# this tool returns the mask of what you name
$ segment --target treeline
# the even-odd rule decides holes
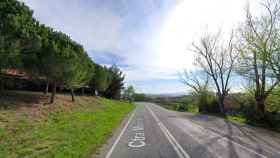
[[[270,122],[279,112],[280,66],[280,0],[264,0],[261,4],[262,7],[261,14],[257,16],[252,14],[248,5],[245,16],[245,21],[241,23],[238,29],[234,30],[229,39],[225,40],[222,32],[214,33],[208,33],[197,42],[193,42],[192,50],[195,54],[195,64],[200,70],[196,72],[185,71],[181,76],[182,82],[193,90],[193,95],[197,98],[197,102],[200,111],[203,111],[215,108],[222,114],[227,113],[226,105],[230,94],[234,88],[241,84],[240,80],[246,81],[244,86],[245,90],[242,95],[240,95],[236,101],[240,101],[241,107],[246,103],[247,109],[247,115],[249,119],[253,119],[261,121],[265,123]],[[271,108],[271,105],[276,105],[276,108]],[[280,121],[279,115],[277,120]]]
[[[46,94],[48,91],[49,87],[51,87],[52,94],[49,101],[53,104],[57,88],[70,90],[73,102],[75,100],[74,95],[74,89],[87,88],[93,95],[97,93],[106,97],[114,99],[119,99],[121,94],[121,90],[123,87],[124,76],[120,69],[116,66],[107,67],[99,65],[93,62],[81,44],[78,43],[73,40],[67,35],[62,32],[57,31],[52,28],[42,24],[33,17],[33,11],[23,3],[16,0],[1,0],[0,5],[0,56],[1,84],[6,84],[3,75],[7,69],[17,69],[25,72],[27,77],[33,80],[39,80],[44,82]],[[1,85],[0,87],[5,87]]]

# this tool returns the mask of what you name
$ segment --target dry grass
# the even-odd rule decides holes
[[[71,97],[67,95],[57,95],[56,101],[53,105],[47,104],[48,100],[48,97],[40,93],[28,92],[7,92],[5,93],[1,93],[0,102],[0,158],[5,158],[28,157],[32,158],[37,157],[43,158],[44,157],[74,157],[87,157],[88,154],[92,154],[106,139],[111,132],[118,124],[126,114],[132,110],[134,106],[124,102],[108,100],[108,99],[92,97],[76,97],[76,103],[71,102]]]
[[[49,119],[49,116],[60,112],[70,112],[74,109],[83,106],[91,104],[91,105],[96,102],[96,98],[92,97],[77,97],[77,100],[74,104],[71,100],[71,97],[68,95],[62,95],[58,94],[56,97],[56,100],[54,104],[48,104],[49,100],[49,96],[42,94],[44,93],[33,92],[11,91],[1,93],[0,100],[0,128],[4,128],[10,132],[15,132],[14,125],[18,124],[21,120],[29,120],[30,122],[37,121],[44,121],[45,119]]]

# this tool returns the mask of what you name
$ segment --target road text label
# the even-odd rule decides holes
[[[140,148],[145,146],[146,145],[145,141],[145,137],[144,128],[143,119],[137,119],[136,121],[136,125],[132,127],[132,131],[134,132],[134,137],[128,142],[128,146],[134,148]]]

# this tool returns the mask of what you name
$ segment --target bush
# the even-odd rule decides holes
[[[199,109],[197,105],[193,104],[189,104],[187,108],[187,111],[193,113],[198,113],[199,111]]]
[[[183,103],[179,104],[179,106],[177,107],[177,111],[183,112],[188,111],[188,106],[189,105]]]
[[[192,95],[196,98],[195,100],[195,104],[198,106],[199,112],[204,112],[215,113],[219,113],[219,108],[217,100],[214,93],[207,90],[204,90],[199,92]]]
[[[259,126],[267,128],[279,129],[280,127],[280,118],[279,109],[280,101],[279,97],[275,91],[274,92],[274,93],[268,97],[265,103],[266,109],[266,113],[263,115],[259,114],[256,110],[255,105],[256,107],[256,103],[254,97],[248,93],[243,94],[238,97],[238,101],[240,104],[240,112],[242,116],[246,118],[246,122],[250,124],[255,126]]]
[[[264,122],[266,126],[270,128],[279,129],[280,127],[280,115],[279,113],[271,112],[267,112],[266,114],[265,112]]]
[[[266,100],[265,105],[266,103],[266,111],[271,112],[279,112],[280,110],[280,87],[278,86],[268,97]]]

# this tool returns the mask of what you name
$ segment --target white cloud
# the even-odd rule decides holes
[[[33,10],[35,10],[34,14],[41,22],[50,26],[56,29],[64,32],[71,36],[73,39],[83,44],[87,50],[102,51],[115,51],[120,49],[120,43],[121,35],[123,27],[123,19],[108,8],[104,7],[100,7],[88,6],[84,3],[80,3],[83,1],[71,0],[48,0],[44,1],[32,0],[21,0],[28,4]]]
[[[108,52],[120,57],[124,65],[128,65],[133,68],[123,68],[126,74],[126,80],[133,84],[139,81],[156,80],[174,80],[173,87],[172,83],[164,84],[157,83],[156,91],[160,91],[161,88],[170,91],[178,91],[182,90],[176,80],[176,73],[184,69],[193,69],[193,53],[188,50],[192,42],[197,40],[206,31],[214,32],[222,28],[224,32],[228,32],[239,24],[244,18],[244,9],[247,1],[241,0],[176,0],[172,1],[162,0],[123,0],[117,3],[113,0],[106,0],[102,1],[92,0],[93,1],[77,0],[22,0],[35,10],[35,15],[41,22],[60,30],[68,34],[75,40],[83,44],[88,51],[92,53],[91,56],[100,55],[100,52]],[[140,86],[135,84],[137,88],[145,92],[151,91],[153,85],[144,85]],[[254,0],[248,0],[253,4]]]

